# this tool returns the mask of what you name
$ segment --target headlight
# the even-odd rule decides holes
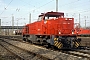
[[[74,34],[74,32],[71,33]]]
[[[60,30],[59,33],[60,34],[61,34]]]
[[[74,31],[76,30],[72,30],[72,34],[74,34]]]

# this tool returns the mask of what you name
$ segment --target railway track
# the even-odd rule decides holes
[[[24,49],[18,47],[7,42],[3,40],[0,40],[0,45],[3,46],[3,47],[14,55],[18,57],[20,60],[30,60],[39,59],[48,60],[48,58],[46,58],[38,54],[33,53]]]
[[[74,50],[74,51],[62,51],[62,52],[61,51],[58,52],[58,51],[53,51],[52,53],[50,53],[51,54],[51,56],[53,56],[53,54],[52,53],[57,53],[57,54],[54,54],[54,57],[51,57],[51,58],[48,56],[49,54],[48,53],[44,53],[42,54],[45,57],[52,59],[52,60],[60,60],[60,59],[65,60],[65,59],[68,60],[68,59],[71,59],[71,60],[73,59],[73,60],[80,60],[81,59],[81,60],[90,60],[90,50]],[[13,43],[14,42],[14,40],[17,41],[18,41],[16,38],[14,39],[14,38],[12,38],[13,39],[13,41],[10,41],[10,39],[9,40],[7,39],[5,41],[7,41],[8,43],[15,44]],[[22,46],[19,46],[20,48],[24,48]],[[33,52],[39,54],[38,52]],[[47,54],[47,55],[44,55]],[[26,48],[28,50],[27,48]],[[17,42],[16,42],[17,43]],[[26,43],[25,43],[26,44]],[[42,52],[42,51],[41,52]],[[45,52],[45,51],[44,51]],[[23,53],[23,52],[22,52]],[[41,54],[41,53],[40,54]]]
[[[75,56],[79,56],[78,57],[90,60],[90,51],[88,52],[89,51],[85,51],[87,52],[78,50],[76,51],[63,51],[64,53]]]

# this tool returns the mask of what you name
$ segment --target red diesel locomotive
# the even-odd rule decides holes
[[[77,39],[76,33],[75,35],[74,32],[74,18],[66,18],[64,17],[64,13],[60,12],[48,12],[46,13],[41,13],[41,15],[39,15],[39,17],[37,21],[26,25],[25,24],[25,28],[24,26],[22,33],[23,31],[22,35],[23,33],[23,39],[24,41],[28,41],[34,43],[36,43],[44,45],[53,46],[58,48],[59,49],[65,49],[70,48],[68,49],[77,48],[81,45],[80,44],[81,39]]]

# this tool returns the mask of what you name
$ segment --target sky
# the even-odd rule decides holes
[[[12,16],[14,16],[14,26],[24,26],[24,25],[29,23],[29,14],[31,14],[31,22],[33,22],[37,21],[38,17],[39,14],[51,11],[56,11],[56,0],[0,0],[0,13],[1,25],[3,26],[7,26],[5,25],[10,26],[12,25]],[[83,27],[85,27],[85,19],[86,21],[86,25],[87,27],[90,26],[90,0],[58,0],[58,11],[60,12],[64,12],[65,16],[65,17],[70,18],[74,17],[72,18],[74,18],[74,22],[77,23],[79,22],[79,13],[80,15],[80,25]]]

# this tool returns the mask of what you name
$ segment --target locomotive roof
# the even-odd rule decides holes
[[[64,13],[62,12],[48,12],[46,13],[40,13],[42,14],[38,16],[40,17],[41,16],[45,16],[43,15],[48,16],[53,16],[51,17],[56,16],[64,16]]]

